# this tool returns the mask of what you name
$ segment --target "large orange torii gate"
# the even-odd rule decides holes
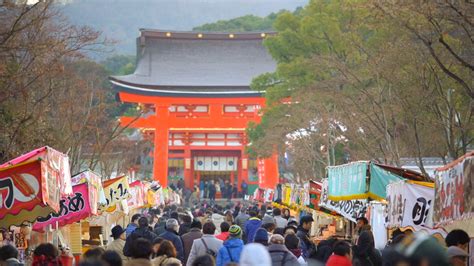
[[[121,102],[138,104],[147,110],[141,117],[120,117],[121,125],[139,128],[146,132],[153,134],[154,149],[153,178],[166,187],[168,183],[168,161],[171,157],[184,160],[184,177],[185,185],[190,188],[200,179],[200,172],[195,169],[197,156],[212,157],[214,161],[224,158],[236,158],[236,164],[229,162],[231,182],[235,181],[234,170],[236,170],[239,191],[243,180],[249,183],[249,159],[245,151],[247,144],[246,128],[250,122],[259,123],[261,119],[261,110],[265,105],[265,98],[261,93],[250,90],[249,85],[252,77],[260,74],[263,70],[256,71],[250,62],[245,66],[243,57],[250,57],[258,67],[269,72],[276,66],[261,45],[261,40],[266,34],[211,34],[177,33],[143,30],[139,42],[139,52],[143,55],[138,59],[137,68],[132,75],[110,78],[119,96]],[[278,172],[277,155],[270,158],[259,159],[259,180],[255,185],[268,188],[274,188],[278,181]],[[177,66],[172,65],[177,63],[169,55],[186,59]],[[221,49],[223,54],[228,49],[234,58],[217,54]],[[176,75],[176,70],[180,67],[182,72],[172,80],[168,76]],[[263,62],[258,62],[258,56],[263,57]],[[240,61],[227,63],[227,60]],[[192,65],[191,69],[187,69],[188,65]],[[177,84],[170,84],[177,80]],[[223,69],[230,72],[222,72]]]

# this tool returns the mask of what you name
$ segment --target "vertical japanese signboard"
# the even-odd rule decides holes
[[[436,192],[434,201],[435,207],[433,219],[435,223],[441,225],[449,223],[453,221],[469,218],[474,216],[474,199],[473,195],[474,183],[474,152],[471,152],[444,167],[437,169],[435,174]]]

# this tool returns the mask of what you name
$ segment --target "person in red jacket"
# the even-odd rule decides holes
[[[352,266],[352,257],[350,244],[345,241],[337,241],[334,245],[333,253],[329,258],[326,264],[326,266]]]

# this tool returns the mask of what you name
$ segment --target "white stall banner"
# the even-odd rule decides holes
[[[356,222],[357,218],[364,216],[367,210],[367,200],[347,200],[335,201],[329,200],[328,195],[328,181],[326,177],[322,182],[321,200],[319,206],[329,210],[333,211],[354,222]]]
[[[434,188],[416,184],[409,183],[404,181],[392,183],[387,186],[387,199],[388,203],[387,214],[387,227],[403,227],[412,226],[416,231],[426,228],[433,228],[433,218]]]

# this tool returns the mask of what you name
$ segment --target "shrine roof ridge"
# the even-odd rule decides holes
[[[257,40],[262,39],[268,36],[273,36],[277,34],[275,31],[263,31],[241,32],[236,32],[228,31],[224,32],[210,31],[181,31],[153,29],[143,28],[139,29],[141,37],[161,38],[172,39],[195,39],[218,40]]]

